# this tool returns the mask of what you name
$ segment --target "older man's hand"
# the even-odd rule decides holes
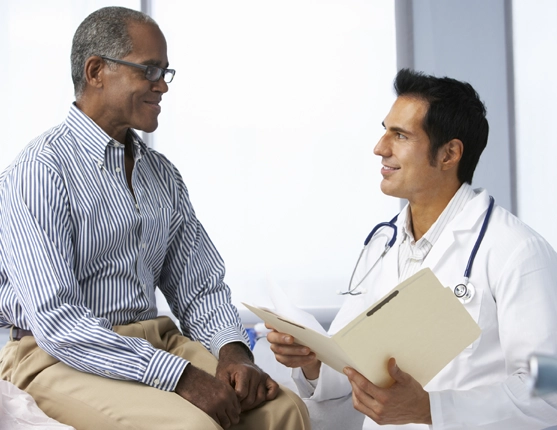
[[[253,362],[252,358],[243,344],[237,343],[230,343],[222,347],[219,353],[219,361],[216,373],[216,378],[233,388],[240,403],[242,412],[255,408],[266,401],[273,400],[277,396],[279,389],[278,384],[266,373]]]

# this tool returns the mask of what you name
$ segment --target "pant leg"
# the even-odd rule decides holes
[[[222,429],[209,416],[173,392],[166,392],[135,382],[114,380],[80,372],[52,358],[38,347],[33,337],[25,337],[20,341],[7,343],[0,366],[0,377],[10,381],[33,396],[39,406],[48,415],[79,430],[100,429],[114,430],[133,429],[203,430]],[[217,364],[216,358],[199,343],[182,336],[169,317],[113,328],[121,335],[144,338],[154,346],[190,360],[192,364],[214,375]],[[276,399],[254,410],[242,414],[241,421],[233,430],[261,430],[265,429],[300,430],[310,429],[308,412],[303,401],[288,389],[282,387]]]
[[[265,429],[288,430],[307,430],[311,428],[309,416],[305,403],[294,393],[284,386],[280,386],[280,391],[276,398],[253,410],[241,414],[240,423],[231,428],[235,430],[261,430]],[[193,342],[180,334],[179,330],[173,330],[167,326],[168,321],[160,321],[161,327],[153,331],[164,333],[161,337],[164,345],[164,349],[178,356],[187,357],[192,364],[210,374],[215,376],[218,360],[198,342]],[[156,333],[151,337],[150,333],[146,333],[146,338],[156,347],[162,347],[157,345],[157,337]],[[154,328],[150,323],[146,330]],[[192,344],[196,345],[195,349]]]
[[[25,337],[21,341],[9,342],[2,351],[2,362],[0,366],[0,376],[29,393],[35,400],[38,406],[49,416],[64,424],[70,425],[79,430],[223,430],[214,420],[202,411],[173,392],[166,392],[140,383],[110,379],[78,371],[54,359],[38,347],[33,337]]]

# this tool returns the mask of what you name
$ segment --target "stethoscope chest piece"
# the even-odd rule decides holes
[[[475,289],[472,284],[467,282],[466,284],[461,283],[454,287],[454,294],[463,304],[467,304],[474,298],[475,294]]]

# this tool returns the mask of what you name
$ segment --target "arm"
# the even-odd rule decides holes
[[[248,338],[235,307],[231,302],[230,290],[224,281],[225,269],[223,260],[198,219],[189,199],[188,193],[178,171],[174,167],[163,166],[172,170],[171,175],[164,180],[173,185],[174,210],[170,227],[171,235],[159,281],[159,287],[168,302],[173,313],[179,319],[182,332],[193,340],[199,341],[218,358],[220,349],[228,343],[239,342],[249,346]]]
[[[254,363],[247,338],[236,309],[230,302],[230,290],[224,282],[224,262],[201,224],[196,217],[188,196],[187,190],[178,172],[173,168],[173,182],[176,188],[176,198],[175,205],[178,214],[176,226],[171,226],[171,230],[176,231],[168,250],[159,285],[173,312],[179,318],[184,334],[204,344],[219,360],[215,377],[233,389],[244,412],[258,406],[265,401],[274,399],[278,393],[278,384],[274,381]],[[187,376],[181,379],[182,386],[191,383],[197,387],[196,378],[190,380]]]
[[[502,236],[499,240],[502,250],[492,255],[489,268],[497,274],[490,288],[497,306],[498,331],[508,377],[497,384],[486,385],[463,391],[451,390],[430,392],[431,408],[434,428],[453,429],[467,422],[470,427],[496,429],[504,429],[520,425],[524,428],[543,428],[557,424],[557,397],[535,398],[530,395],[527,379],[526,361],[533,352],[557,357],[557,339],[555,335],[557,328],[557,290],[554,285],[557,274],[557,257],[553,249],[539,237],[533,236],[526,240],[514,237],[506,244]]]

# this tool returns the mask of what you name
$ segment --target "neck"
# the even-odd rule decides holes
[[[446,192],[437,194],[434,198],[423,201],[419,201],[409,202],[411,217],[411,224],[414,240],[418,241],[431,227],[436,221],[449,203],[460,187],[460,183],[456,188],[453,187]]]
[[[76,106],[91,119],[112,138],[121,143],[126,145],[126,138],[129,127],[128,124],[114,123],[111,118],[107,113],[107,109],[98,104],[94,103],[91,96],[84,94],[76,101]]]

